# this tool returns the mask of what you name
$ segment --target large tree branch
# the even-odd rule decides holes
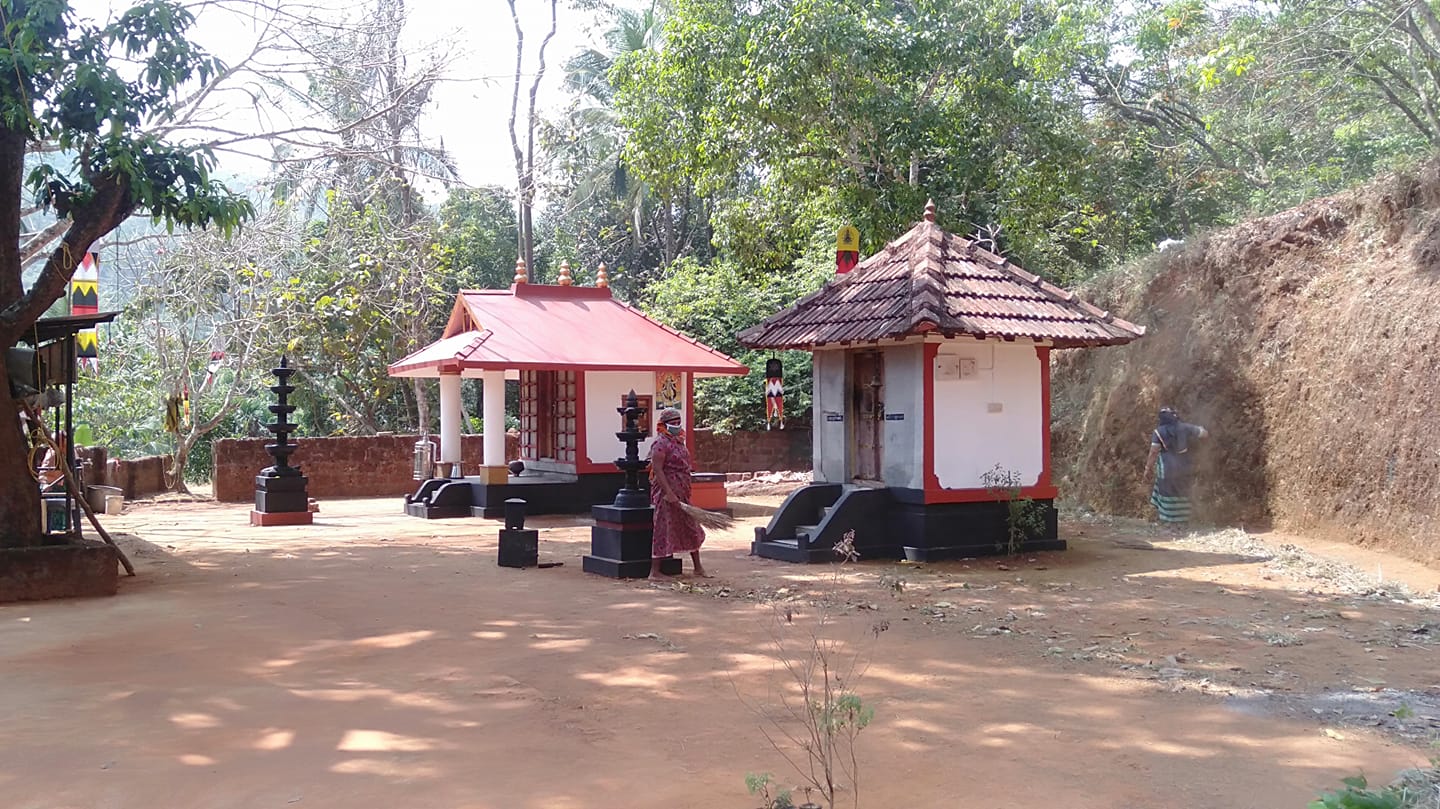
[[[33,234],[30,238],[20,249],[20,259],[22,266],[27,265],[46,250],[56,238],[60,237],[70,226],[69,220],[59,219]]]
[[[0,127],[0,305],[7,305],[20,297],[22,290],[22,263],[19,258],[21,231],[21,189],[23,180],[26,139],[24,131]]]
[[[0,312],[0,345],[13,345],[64,292],[83,256],[97,240],[114,229],[128,217],[135,208],[127,178],[112,176],[95,178],[93,195],[84,206],[72,212],[70,226],[61,242],[51,253],[39,276],[30,289]]]

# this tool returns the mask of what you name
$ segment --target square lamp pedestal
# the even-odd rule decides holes
[[[304,525],[313,524],[313,515],[309,508],[308,479],[302,475],[279,477],[259,475],[256,479],[255,507],[250,516],[251,526]]]
[[[538,566],[538,529],[500,529],[498,545],[498,565],[503,567],[524,568]]]
[[[653,508],[649,506],[628,508],[609,505],[592,506],[591,512],[596,524],[592,529],[592,552],[582,559],[584,571],[614,578],[644,578],[650,574],[653,533]],[[662,560],[661,571],[667,575],[680,575],[682,565],[681,560],[671,557]]]

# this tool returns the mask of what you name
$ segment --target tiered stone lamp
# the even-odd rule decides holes
[[[251,513],[251,524],[257,526],[296,525],[311,524],[314,517],[309,509],[308,480],[301,472],[298,466],[291,466],[287,461],[297,447],[288,439],[297,426],[289,421],[289,416],[296,408],[288,402],[288,396],[296,390],[287,382],[295,370],[288,366],[287,358],[282,356],[279,367],[272,370],[279,383],[270,388],[277,396],[277,403],[269,406],[269,410],[276,416],[276,422],[266,426],[275,436],[275,442],[266,444],[265,450],[276,460],[273,465],[262,470],[256,478],[255,508]]]
[[[582,558],[583,570],[613,578],[641,578],[649,575],[652,557],[653,513],[648,490],[640,486],[639,473],[648,468],[650,461],[639,458],[638,443],[646,437],[637,424],[641,410],[636,393],[631,389],[624,401],[625,406],[616,409],[624,418],[625,430],[615,434],[625,444],[625,456],[614,462],[625,474],[625,483],[612,504],[592,506],[591,512],[596,524],[592,529],[592,552]],[[680,575],[681,560],[671,557],[662,561],[662,571],[667,575]]]

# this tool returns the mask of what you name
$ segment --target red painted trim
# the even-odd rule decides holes
[[[932,490],[927,486],[924,495],[925,504],[940,503],[970,503],[998,501],[1004,499],[989,489],[942,489]],[[1038,500],[1054,499],[1057,495],[1057,490],[1052,486],[1031,486],[1020,489],[1020,497]]]
[[[749,372],[746,366],[732,367],[684,365],[675,366],[627,364],[589,364],[467,360],[456,366],[464,371],[517,371],[521,370],[588,371],[649,371],[654,372],[671,371],[719,376],[726,375],[744,375]],[[393,376],[407,374],[412,372],[437,368],[440,363],[432,362],[393,364],[388,367],[388,373]],[[457,362],[446,359],[446,363]]]
[[[935,362],[938,355],[939,343],[924,343],[923,348],[922,386],[923,390],[923,446],[922,477],[925,495],[925,502],[931,502],[931,494],[944,492],[935,473],[935,424],[938,417],[935,402]]]
[[[575,463],[578,474],[584,465],[590,464],[588,452],[588,406],[586,381],[587,373],[583,371],[577,371],[575,381],[576,417]]]
[[[581,299],[611,299],[612,295],[609,287],[593,287],[574,285],[566,286],[531,283],[513,285],[508,292],[518,298]],[[505,295],[506,290],[483,290],[479,292],[498,292]]]
[[[693,373],[683,372],[685,379],[685,396],[684,427],[692,436],[696,426],[694,419],[694,377]]]
[[[1051,391],[1049,347],[1036,345],[1036,352],[1040,363],[1042,418],[1041,428],[1042,432],[1042,469],[1036,483],[1036,488],[1047,488],[1053,491],[1052,480],[1051,447]]]
[[[250,514],[250,525],[259,527],[308,525],[313,524],[313,513],[309,511],[293,512],[263,512],[252,510]]]

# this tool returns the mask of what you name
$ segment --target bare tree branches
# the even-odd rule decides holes
[[[519,255],[529,267],[534,267],[533,208],[537,184],[536,180],[534,154],[536,126],[536,109],[539,87],[546,70],[545,51],[557,32],[557,12],[558,0],[550,0],[550,27],[538,50],[538,67],[528,91],[528,109],[526,119],[526,142],[522,152],[517,131],[517,118],[524,57],[524,32],[516,7],[515,0],[508,0],[516,35],[516,58],[509,126],[517,180],[517,196],[520,240]]]

